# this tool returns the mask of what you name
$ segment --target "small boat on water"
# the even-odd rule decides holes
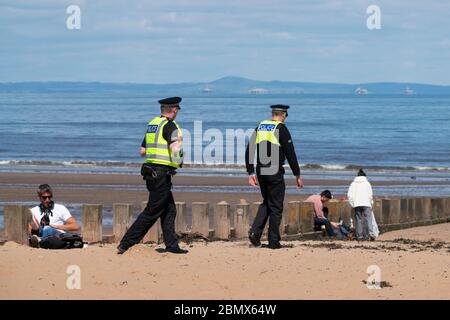
[[[256,88],[249,90],[250,93],[255,94],[263,94],[268,93],[268,90],[263,88]]]
[[[354,92],[359,95],[364,95],[368,94],[368,90],[364,88],[358,87]]]
[[[406,94],[404,95],[411,95],[415,92],[408,87],[406,88],[404,93]]]

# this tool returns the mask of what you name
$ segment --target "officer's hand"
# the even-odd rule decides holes
[[[256,175],[250,175],[249,178],[249,184],[254,187],[256,187],[258,184],[257,180]]]
[[[304,186],[304,185],[300,177],[301,176],[297,176],[296,178],[296,182],[297,188],[303,188]]]

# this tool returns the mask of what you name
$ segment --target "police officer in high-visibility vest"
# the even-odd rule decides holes
[[[283,204],[285,193],[284,171],[283,164],[287,158],[298,188],[303,188],[303,183],[300,176],[300,169],[291,136],[289,131],[284,123],[288,115],[289,105],[271,105],[272,113],[272,119],[261,122],[256,128],[247,147],[245,156],[247,171],[249,175],[249,184],[255,187],[259,184],[261,193],[263,198],[263,202],[259,207],[258,211],[252,226],[249,232],[249,239],[254,246],[261,246],[260,239],[268,219],[269,220],[268,241],[268,248],[275,249],[281,248],[279,227],[281,222],[283,209]]]
[[[172,177],[182,165],[183,154],[182,147],[182,132],[175,119],[180,109],[179,103],[181,102],[181,97],[174,97],[160,100],[161,108],[161,116],[156,117],[149,122],[146,134],[142,143],[140,151],[141,156],[146,157],[145,163],[142,166],[141,173],[146,182],[146,185],[149,192],[149,199],[146,207],[123,237],[118,247],[118,254],[122,254],[130,247],[140,242],[148,231],[160,217],[161,221],[163,236],[167,252],[181,254],[189,252],[180,248],[175,230],[176,205],[171,191],[172,185]]]

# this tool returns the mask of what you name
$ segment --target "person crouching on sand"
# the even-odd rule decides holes
[[[30,244],[33,247],[38,247],[42,239],[64,233],[67,231],[76,231],[80,229],[76,221],[72,216],[67,208],[63,205],[54,203],[52,200],[53,196],[52,188],[47,184],[42,184],[38,187],[37,194],[40,200],[40,204],[31,209],[32,215],[32,223],[29,224],[28,229],[30,235],[31,233]]]
[[[323,190],[320,195],[312,195],[305,200],[305,202],[309,202],[313,203],[314,207],[315,216],[314,217],[314,225],[319,227],[323,225],[325,226],[327,234],[331,237],[335,237],[336,233],[333,229],[339,229],[340,224],[332,222],[328,219],[328,208],[323,205],[331,199],[332,199],[332,193],[328,190]]]

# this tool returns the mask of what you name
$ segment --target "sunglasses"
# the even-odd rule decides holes
[[[48,199],[52,199],[52,196],[42,196],[40,197],[44,200]]]

